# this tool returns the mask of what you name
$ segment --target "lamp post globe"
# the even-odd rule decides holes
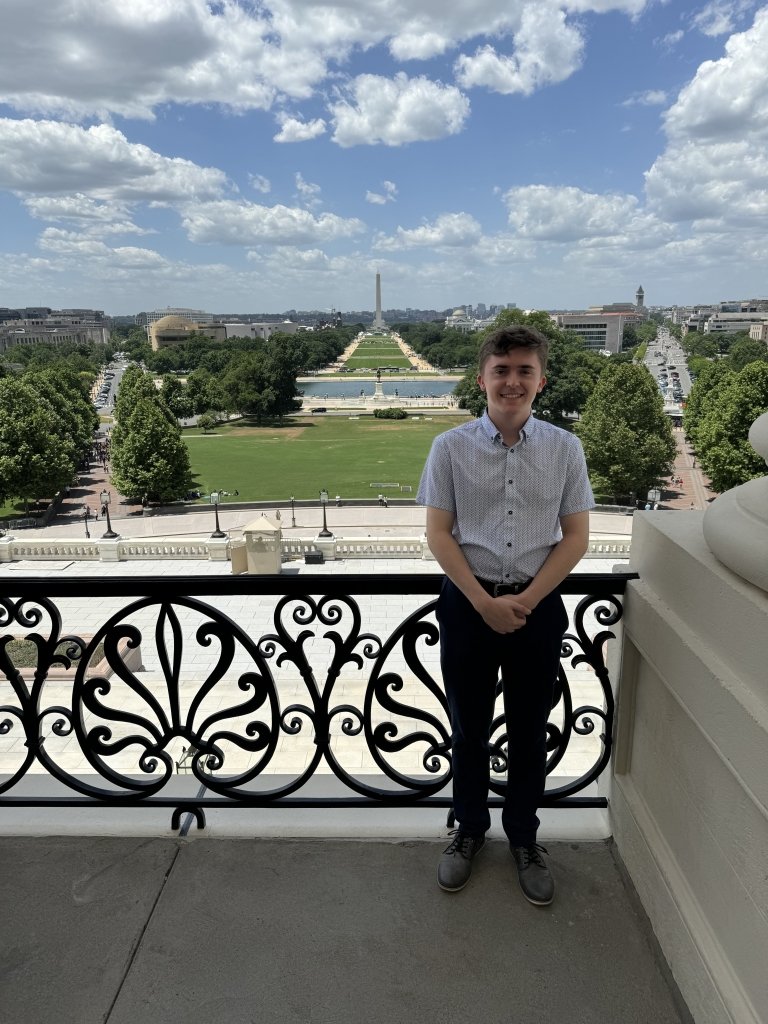
[[[215,529],[211,536],[212,538],[219,539],[225,538],[226,534],[221,530],[218,515],[218,507],[221,495],[219,491],[212,491],[210,495],[210,503],[214,506],[215,518]]]
[[[118,537],[118,534],[112,530],[109,511],[109,508],[111,500],[111,495],[109,491],[105,489],[100,492],[101,507],[105,511],[107,523],[107,531],[102,535],[102,539],[114,539]]]
[[[325,538],[329,538],[333,536],[332,532],[328,529],[327,522],[327,515],[326,511],[329,498],[328,490],[324,489],[320,491],[320,501],[323,513],[323,527],[318,536]]]

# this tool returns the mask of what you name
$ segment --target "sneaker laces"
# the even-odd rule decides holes
[[[547,868],[541,854],[549,852],[546,848],[537,844],[533,844],[529,846],[519,847],[515,848],[520,851],[520,868],[525,869],[531,864],[543,868]]]
[[[458,829],[456,829],[448,833],[454,837],[449,846],[445,849],[444,854],[451,855],[457,853],[466,859],[470,859],[473,853],[473,849],[478,840],[474,837]]]

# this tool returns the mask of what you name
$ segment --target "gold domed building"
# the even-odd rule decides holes
[[[184,343],[188,340],[191,334],[201,330],[201,325],[177,315],[167,315],[157,320],[149,326],[149,338],[152,349],[156,351],[161,348]]]

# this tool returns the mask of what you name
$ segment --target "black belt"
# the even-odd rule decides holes
[[[498,583],[477,577],[476,578],[479,584],[490,594],[495,597],[502,596],[507,594],[516,595],[521,593],[532,583],[532,578],[511,583]]]

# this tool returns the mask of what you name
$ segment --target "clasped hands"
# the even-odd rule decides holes
[[[521,596],[513,595],[504,595],[492,598],[489,594],[487,599],[476,609],[488,626],[496,632],[503,634],[512,633],[524,626],[532,610],[530,606],[525,604]]]

